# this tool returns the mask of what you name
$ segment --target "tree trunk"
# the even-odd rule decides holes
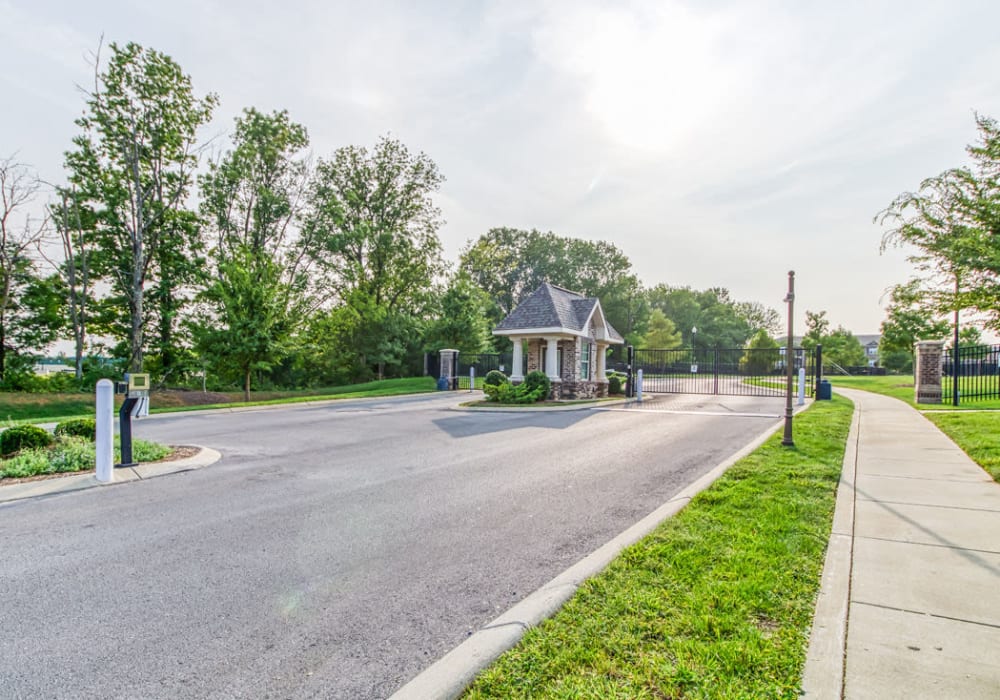
[[[251,368],[248,363],[244,369],[244,402],[250,402],[251,384]]]

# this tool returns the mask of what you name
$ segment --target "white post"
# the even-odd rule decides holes
[[[470,392],[474,391],[475,387],[475,368],[470,366]]]
[[[805,381],[806,371],[804,367],[800,367],[798,374],[798,405],[801,406],[805,404]]]
[[[637,401],[642,402],[643,372],[641,368],[637,370],[636,395]]]
[[[558,364],[558,338],[547,338],[546,355],[546,373],[550,380],[557,381],[561,381]]]
[[[510,378],[511,382],[522,382],[524,377],[523,370],[523,354],[522,339],[518,337],[511,338],[513,345],[512,364]]]
[[[96,477],[99,482],[106,483],[113,482],[114,437],[114,383],[109,379],[102,379],[97,382],[96,391],[96,447]]]

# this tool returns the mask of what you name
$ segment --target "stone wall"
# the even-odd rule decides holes
[[[604,398],[608,396],[608,383],[596,381],[578,381],[570,382],[564,381],[560,383],[553,383],[553,388],[550,394],[550,398],[556,400],[574,400],[583,399]]]

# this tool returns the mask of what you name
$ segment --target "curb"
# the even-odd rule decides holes
[[[216,450],[201,446],[192,446],[200,448],[200,452],[194,456],[172,461],[140,464],[134,467],[116,468],[113,472],[114,481],[107,483],[98,482],[94,473],[71,475],[58,478],[24,482],[0,487],[0,504],[31,498],[71,492],[95,487],[112,486],[118,484],[139,481],[164,475],[194,470],[213,464],[221,459],[221,454]]]
[[[802,679],[802,697],[821,699],[841,699],[843,695],[854,537],[857,462],[860,422],[860,411],[856,402],[845,449],[842,470],[836,497],[835,511],[815,609]],[[837,389],[837,393],[850,398],[850,394]]]
[[[460,696],[479,674],[489,666],[502,654],[517,644],[527,630],[556,613],[574,594],[585,581],[601,572],[625,549],[648,535],[660,524],[681,510],[699,493],[708,487],[735,463],[758,448],[783,425],[780,420],[730,457],[690,484],[653,512],[560,574],[473,634],[390,696],[390,700],[451,700]]]

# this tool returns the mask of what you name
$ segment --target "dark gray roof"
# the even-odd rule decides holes
[[[598,298],[590,298],[545,282],[519,305],[494,329],[500,331],[523,330],[559,327],[579,332],[584,332],[588,320],[599,303]],[[605,320],[609,335],[613,340],[623,341],[623,337]]]

